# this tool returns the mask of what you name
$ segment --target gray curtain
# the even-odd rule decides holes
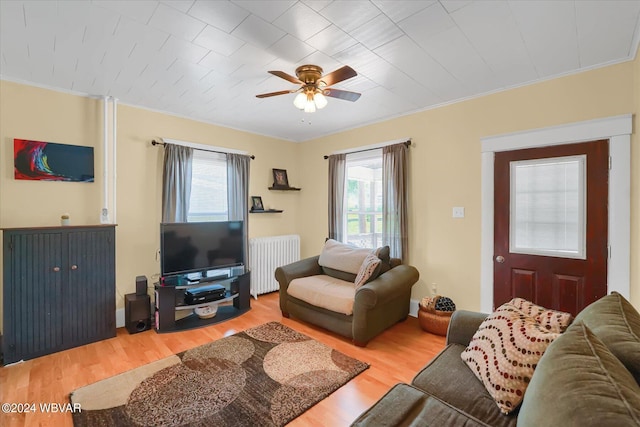
[[[227,187],[229,220],[243,220],[244,250],[244,258],[245,266],[249,264],[248,255],[248,211],[249,189],[250,163],[250,156],[230,153],[227,156]]]
[[[191,189],[192,175],[192,168],[193,148],[172,144],[165,144],[164,149],[163,186],[162,211],[162,222],[168,223],[177,222],[187,222]]]
[[[408,147],[403,143],[383,147],[383,238],[383,245],[390,245],[390,253],[392,257],[400,258],[406,263],[408,256],[408,173],[407,157]]]
[[[328,237],[342,242],[345,235],[344,225],[344,199],[346,168],[346,154],[329,155],[329,170],[328,179],[329,183],[328,200]]]

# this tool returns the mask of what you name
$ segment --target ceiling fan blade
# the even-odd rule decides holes
[[[293,83],[300,84],[304,84],[301,80],[282,71],[267,71],[271,74],[274,75],[291,82]]]
[[[360,93],[353,92],[336,89],[328,88],[323,91],[323,95],[331,97],[341,99],[353,102],[357,101],[361,95]]]
[[[298,90],[284,90],[282,91],[274,92],[256,95],[257,98],[263,98],[281,95],[292,93],[296,92]]]
[[[335,84],[353,77],[358,76],[355,70],[348,66],[344,66],[340,68],[322,77],[321,77],[320,81],[325,83],[327,87]]]

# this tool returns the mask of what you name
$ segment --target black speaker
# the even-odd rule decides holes
[[[150,297],[146,294],[141,296],[133,294],[125,294],[125,326],[129,333],[132,334],[144,331],[150,329],[151,325],[150,302]]]
[[[136,295],[138,296],[142,296],[147,295],[147,277],[145,276],[137,276],[136,279]]]

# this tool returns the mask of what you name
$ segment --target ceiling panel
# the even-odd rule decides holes
[[[372,50],[395,39],[404,35],[403,31],[385,15],[379,14],[374,18],[355,29],[351,32],[352,36],[367,48]]]
[[[165,31],[177,37],[190,41],[194,40],[196,36],[202,32],[207,25],[206,23],[183,13],[162,3],[159,4],[149,22],[152,27]]]
[[[411,38],[418,43],[423,42],[433,35],[451,28],[455,26],[455,22],[451,18],[445,10],[438,2],[430,6],[411,16],[399,23],[400,28]]]
[[[268,50],[271,54],[291,62],[296,63],[313,52],[315,49],[291,35],[287,35],[271,46]]]
[[[349,32],[359,27],[374,18],[382,12],[372,3],[368,1],[354,0],[347,1],[343,0],[336,0],[328,5],[320,11],[322,15],[344,31]]]
[[[334,55],[358,43],[356,39],[355,39],[335,25],[331,25],[313,36],[306,41],[307,44],[319,50],[328,55]]]
[[[195,2],[195,0],[163,0],[160,2],[171,7],[183,13],[187,13]],[[74,1],[78,1],[76,0],[71,0]]]
[[[189,10],[189,15],[228,33],[232,32],[244,20],[251,14],[246,10],[232,3],[223,1],[211,1],[197,0]]]
[[[268,22],[272,22],[281,15],[288,9],[297,3],[293,0],[272,0],[268,1],[260,0],[235,0],[232,2]]]
[[[283,37],[286,33],[282,30],[258,17],[254,15],[250,15],[231,33],[233,36],[245,41],[254,46],[261,48],[267,48]]]
[[[133,0],[121,1],[99,0],[93,0],[93,4],[108,9],[121,15],[132,19],[147,25],[158,5],[158,1],[148,0]]]
[[[635,54],[637,46],[633,47],[634,33],[637,41],[638,37],[638,16],[640,12],[640,1],[611,1],[606,3],[600,2],[576,2],[576,13],[578,40],[581,66],[585,67],[612,61],[622,56]]]
[[[575,5],[571,2],[562,1],[558,2],[544,2],[510,1],[509,6],[514,16],[528,52],[538,75],[542,77],[560,74],[579,67],[578,43],[576,27]]]
[[[435,0],[431,1],[400,0],[374,0],[373,3],[388,17],[393,21],[397,23],[415,14],[436,2]]]
[[[226,56],[230,55],[241,47],[245,42],[223,31],[211,26],[206,26],[202,32],[194,39],[194,43],[208,49],[219,53]]]
[[[535,80],[538,76],[523,41],[518,27],[507,2],[493,1],[480,4],[474,2],[452,13],[452,17],[473,46],[491,69],[495,72],[502,83],[501,87],[506,87],[516,84]]]
[[[140,0],[130,1],[108,0],[0,0],[0,77],[90,96],[116,95],[121,102],[298,142],[480,94],[635,58],[640,38],[640,1],[574,0],[552,1],[518,0],[467,1],[463,0],[292,0],[274,1]],[[327,73],[347,64],[359,74],[335,86],[363,94],[356,103],[330,98],[326,108],[308,115],[292,105],[293,94],[259,100],[255,94],[299,87],[267,73],[278,69],[293,75],[297,66],[307,63],[319,65]]]
[[[309,7],[302,3],[298,3],[287,10],[272,23],[302,41],[306,40],[329,26],[330,22]]]

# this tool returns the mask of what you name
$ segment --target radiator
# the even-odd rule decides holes
[[[279,290],[279,286],[274,275],[276,268],[300,260],[300,239],[299,235],[284,235],[282,236],[277,236],[253,238],[249,239],[249,267],[251,271],[251,295],[257,299],[257,295]]]

